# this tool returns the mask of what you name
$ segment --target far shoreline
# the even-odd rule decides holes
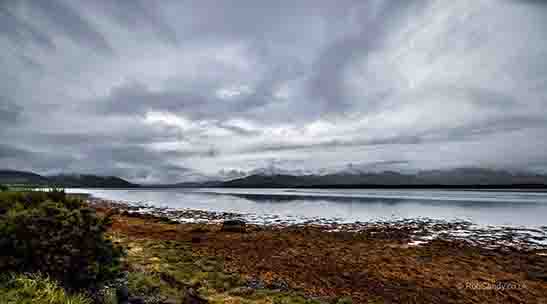
[[[402,186],[368,186],[364,187],[360,186],[322,186],[310,187],[306,186],[298,187],[285,187],[281,186],[277,187],[244,187],[222,186],[212,186],[194,187],[182,186],[160,185],[140,185],[136,187],[57,187],[53,186],[31,187],[38,189],[56,188],[65,189],[91,189],[114,190],[140,190],[163,189],[273,189],[277,190],[282,189],[300,189],[323,190],[421,190],[444,191],[473,191],[496,192],[547,192],[547,186],[541,187],[506,187],[494,186],[490,187],[482,186]]]

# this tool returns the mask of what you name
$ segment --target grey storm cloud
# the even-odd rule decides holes
[[[467,166],[481,166],[546,171],[547,127],[547,6],[545,1],[523,0],[402,1],[375,0],[309,1],[113,1],[24,0],[0,2],[0,64],[0,167],[47,173],[66,172],[118,175],[142,183],[174,182],[212,178],[229,178],[274,167],[284,172],[320,172],[347,169],[350,163],[361,169],[407,170]]]
[[[33,1],[27,4],[31,9],[36,10],[37,18],[42,18],[47,21],[57,32],[61,33],[76,43],[78,43],[102,52],[114,52],[104,36],[99,32],[75,10],[67,4],[57,0],[53,0],[51,1]]]
[[[248,152],[282,151],[299,150],[311,150],[321,148],[353,147],[360,146],[398,145],[404,144],[406,145],[419,144],[424,140],[417,136],[394,136],[396,137],[380,138],[368,140],[359,139],[337,140],[337,139],[307,144],[288,144],[280,143],[262,144],[258,146],[250,148]]]
[[[348,66],[353,64],[358,60],[365,58],[371,53],[380,49],[388,31],[399,23],[404,21],[408,14],[416,13],[417,8],[421,7],[426,2],[402,1],[387,1],[379,8],[375,10],[368,6],[361,7],[357,11],[359,16],[355,33],[335,40],[322,51],[313,66],[313,75],[310,82],[310,92],[315,100],[325,103],[327,110],[334,111],[340,111],[352,106],[352,101],[347,93],[344,82],[344,74]],[[370,103],[371,99],[365,102]]]
[[[165,42],[177,44],[178,40],[176,32],[172,29],[170,25],[164,22],[158,7],[150,6],[148,1],[141,0],[127,1],[118,1],[99,0],[95,1],[90,1],[86,4],[91,8],[108,15],[116,22],[131,31],[137,30],[138,31],[149,32],[150,35],[161,37]]]
[[[0,8],[0,32],[15,45],[23,47],[26,42],[34,43],[46,48],[54,49],[55,47],[50,36],[42,32],[37,28],[21,20],[12,14],[5,8]]]
[[[20,116],[23,108],[8,99],[0,97],[0,123],[4,128],[8,125],[15,124],[20,120]]]
[[[30,152],[7,145],[0,145],[0,157],[3,158],[10,158],[20,156],[27,156]]]

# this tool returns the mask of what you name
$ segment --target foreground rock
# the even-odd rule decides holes
[[[204,304],[208,303],[208,301],[200,296],[193,288],[189,288],[186,292],[183,302],[183,304]]]
[[[246,224],[244,221],[240,220],[225,220],[223,223],[221,231],[224,232],[229,232],[242,233],[246,231]]]
[[[129,289],[125,286],[121,286],[116,289],[116,293],[117,303],[124,304],[145,304],[146,302],[145,300],[140,297],[132,296],[130,296]]]

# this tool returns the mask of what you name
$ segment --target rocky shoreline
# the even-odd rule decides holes
[[[499,226],[479,226],[467,221],[449,221],[426,218],[392,220],[388,221],[357,222],[351,223],[340,222],[335,219],[315,218],[311,219],[295,218],[285,218],[274,215],[262,216],[225,212],[218,212],[190,209],[175,209],[156,207],[145,203],[116,201],[90,197],[86,200],[91,206],[116,210],[128,216],[141,217],[152,217],[162,219],[166,222],[205,224],[220,224],[227,220],[238,219],[256,228],[267,229],[296,229],[308,227],[327,232],[356,233],[372,238],[390,239],[405,242],[407,246],[419,246],[435,240],[460,241],[470,245],[488,249],[531,251],[541,254],[547,254],[547,226],[534,228]]]
[[[128,265],[139,271],[144,269],[153,274],[165,267],[166,272],[175,265],[168,261],[183,255],[189,270],[201,264],[202,270],[196,274],[210,273],[208,261],[217,261],[217,272],[241,278],[241,283],[230,289],[217,288],[217,296],[208,296],[221,302],[247,303],[260,294],[267,298],[274,292],[298,294],[304,302],[294,303],[340,303],[337,299],[351,299],[354,303],[534,303],[547,298],[547,264],[546,227],[532,229],[508,227],[480,227],[464,221],[451,222],[428,219],[414,219],[360,223],[341,223],[331,219],[313,219],[293,221],[274,217],[253,221],[249,215],[241,214],[159,208],[140,203],[112,201],[89,197],[87,203],[101,214],[111,214],[113,221],[111,235],[128,249]],[[143,258],[143,252],[149,252],[149,258]],[[228,282],[222,278],[219,287]]]

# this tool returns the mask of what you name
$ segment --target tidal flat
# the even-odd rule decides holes
[[[547,228],[519,229],[508,227],[478,228],[467,222],[454,222],[419,219],[390,222],[358,223],[313,222],[294,224],[272,223],[268,225],[245,223],[243,229],[232,232],[224,230],[224,222],[239,218],[237,214],[186,210],[172,210],[91,198],[88,203],[100,214],[110,214],[114,221],[109,235],[128,250],[127,267],[130,274],[142,277],[143,293],[156,293],[166,298],[173,297],[168,293],[178,284],[194,286],[201,295],[215,303],[335,303],[339,302],[374,303],[538,303],[547,298],[547,248],[544,244]],[[195,223],[179,218],[187,219],[196,217]]]

